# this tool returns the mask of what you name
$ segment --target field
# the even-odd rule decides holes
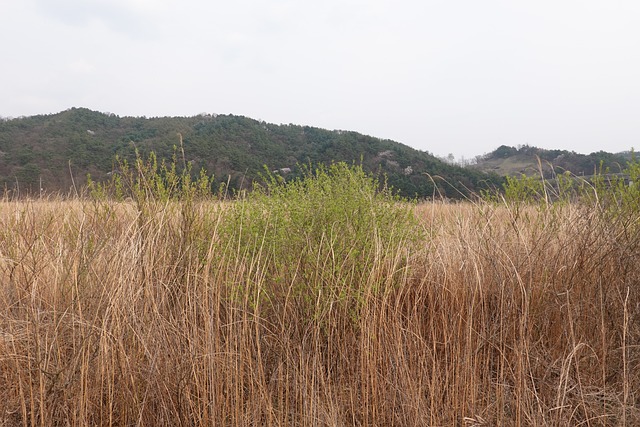
[[[11,201],[0,202],[0,426],[100,425],[341,426],[631,426],[640,424],[640,238],[636,211],[615,215],[595,203],[569,203],[550,206],[486,202],[412,204],[370,193],[366,177],[344,170],[317,183],[237,201],[152,199],[121,201],[91,199]]]

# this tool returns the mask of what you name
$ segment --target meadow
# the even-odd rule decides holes
[[[197,182],[182,183],[176,198],[160,184],[132,185],[130,199],[104,196],[1,201],[0,205],[0,426],[102,425],[194,426],[631,426],[640,424],[640,211],[617,197],[553,203],[511,199],[413,203],[398,199],[357,168],[335,164],[293,184],[283,185],[275,179],[263,189],[232,202],[197,196]]]

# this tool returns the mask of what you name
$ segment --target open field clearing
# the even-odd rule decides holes
[[[107,201],[6,201],[0,204],[0,426],[72,425],[371,426],[631,426],[640,424],[640,238],[637,215],[610,217],[594,206],[568,204],[550,209],[482,203],[405,205],[355,191],[344,199],[330,192],[330,197],[280,199],[221,203],[146,202],[142,204]]]

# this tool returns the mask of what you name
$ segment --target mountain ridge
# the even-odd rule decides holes
[[[403,196],[424,198],[439,194],[448,197],[466,197],[484,188],[499,186],[502,179],[497,175],[446,163],[428,152],[416,150],[399,142],[342,130],[328,130],[310,126],[273,124],[243,116],[219,114],[204,114],[188,117],[138,117],[122,116],[75,107],[58,113],[0,120],[0,184],[7,191],[35,194],[39,192],[67,192],[76,183],[84,183],[88,173],[96,180],[106,179],[112,170],[115,157],[133,159],[137,150],[143,157],[152,151],[160,158],[171,159],[179,142],[178,133],[184,142],[185,160],[191,163],[195,172],[204,169],[215,176],[215,185],[228,182],[232,189],[248,188],[267,169],[284,174],[289,179],[299,176],[300,166],[341,161],[360,164],[369,172],[383,174],[387,182]]]

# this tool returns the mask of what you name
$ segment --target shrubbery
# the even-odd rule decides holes
[[[306,168],[302,178],[286,183],[279,176],[267,173],[262,184],[256,185],[253,191],[230,206],[220,236],[232,248],[230,252],[246,258],[247,262],[253,264],[259,261],[262,272],[260,290],[266,293],[261,300],[273,300],[288,294],[302,303],[301,309],[310,313],[316,311],[316,303],[327,307],[337,302],[346,303],[354,310],[363,294],[370,291],[379,292],[385,286],[392,286],[394,279],[402,271],[386,271],[382,261],[389,254],[396,254],[403,259],[409,256],[411,244],[421,238],[421,231],[412,209],[412,203],[398,198],[392,191],[358,166],[350,166],[345,163],[336,163],[329,166]]]

